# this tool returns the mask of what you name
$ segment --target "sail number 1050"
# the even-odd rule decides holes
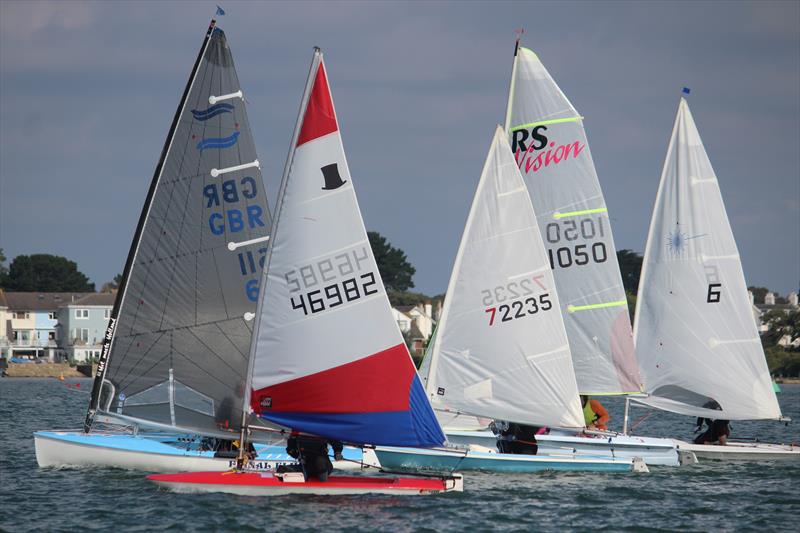
[[[549,223],[545,228],[545,239],[549,245],[562,244],[562,246],[552,248],[548,247],[548,253],[551,269],[559,268],[568,268],[574,265],[581,266],[591,263],[603,263],[609,258],[605,243],[601,239],[605,237],[603,216],[594,218],[590,217],[579,219],[569,219]],[[579,239],[586,241],[598,240],[590,244],[571,244]]]

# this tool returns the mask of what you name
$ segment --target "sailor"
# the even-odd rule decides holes
[[[333,466],[328,453],[328,441],[317,437],[301,435],[294,431],[287,440],[286,450],[289,455],[298,460],[298,464],[292,465],[280,465],[276,472],[303,472],[306,480],[313,477],[323,482],[327,481],[328,477],[333,470]],[[338,441],[333,441],[329,443],[333,449],[335,460],[342,460],[343,444]]]
[[[702,428],[704,424],[708,426],[708,429],[694,439],[694,444],[711,444],[726,445],[727,439],[731,433],[730,425],[728,420],[714,419],[698,417],[696,423],[695,433],[699,432]],[[708,409],[722,410],[721,406],[715,400],[711,400],[702,406]]]
[[[548,430],[543,427],[524,425],[511,422],[501,422],[497,421],[493,423],[493,431],[498,435],[498,450],[502,453],[521,454],[536,455],[538,451],[538,444],[536,439],[536,435],[543,434]]]
[[[608,412],[599,401],[590,398],[586,395],[581,395],[580,397],[583,409],[585,424],[588,429],[594,429],[607,430],[607,425],[610,420]]]

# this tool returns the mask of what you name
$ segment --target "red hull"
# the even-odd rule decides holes
[[[324,494],[361,494],[372,493],[395,494],[424,494],[462,490],[462,481],[460,476],[445,479],[433,478],[376,477],[358,476],[330,476],[326,482],[312,479],[304,482],[283,481],[280,477],[270,473],[236,472],[192,472],[186,473],[148,475],[148,479],[173,490],[184,492],[226,492],[238,494],[288,494],[301,493]]]

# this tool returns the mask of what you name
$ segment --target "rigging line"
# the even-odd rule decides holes
[[[221,327],[218,322],[217,324],[216,322],[216,327],[220,332],[228,341],[241,356],[246,360],[248,356],[242,352],[239,348],[228,335]]]
[[[140,363],[144,360],[160,341],[166,332],[162,332],[142,354],[134,364],[129,368],[127,373],[119,380],[117,389],[121,391],[123,390],[127,379]],[[136,340],[133,337],[131,343],[125,353],[126,357]],[[135,380],[145,374],[140,374],[134,377]]]

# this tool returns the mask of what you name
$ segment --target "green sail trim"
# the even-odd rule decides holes
[[[562,213],[557,212],[553,214],[553,218],[557,220],[564,218],[589,214],[599,213],[603,213],[607,212],[607,208],[603,207],[604,208],[597,208],[577,211]]]
[[[568,305],[567,309],[569,313],[573,313],[579,311],[612,307],[623,306],[627,306],[627,300],[619,300],[617,301],[607,302],[603,303],[593,304],[578,306]]]
[[[584,116],[580,116],[576,117],[571,117],[565,118],[540,121],[514,126],[509,129],[509,132],[512,132],[523,129],[526,129],[537,126],[554,124],[572,122],[577,122],[583,120]]]

